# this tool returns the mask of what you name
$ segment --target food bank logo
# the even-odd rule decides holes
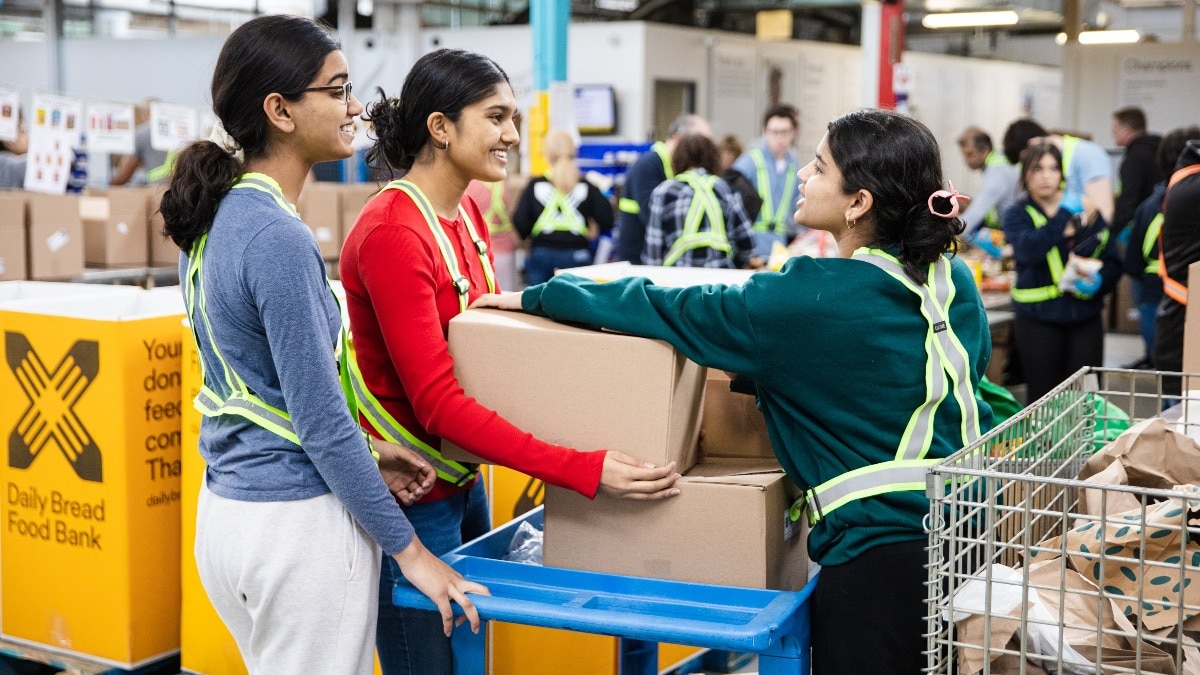
[[[99,343],[91,340],[77,340],[52,371],[47,368],[24,334],[5,331],[6,360],[29,404],[9,436],[9,467],[25,470],[52,442],[58,446],[78,476],[83,480],[102,482],[102,457],[99,449],[73,408],[94,380],[99,370]]]

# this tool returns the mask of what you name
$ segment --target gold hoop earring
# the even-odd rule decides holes
[[[845,220],[846,225],[849,229],[853,229],[857,223],[857,219],[851,220],[846,215]]]
[[[450,143],[448,139],[446,139],[443,144],[441,148],[442,150],[446,151],[450,148]]]

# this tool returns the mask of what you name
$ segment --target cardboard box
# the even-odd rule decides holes
[[[688,360],[665,342],[566,325],[526,314],[493,310],[470,310],[451,320],[448,339],[456,376],[466,393],[520,428],[545,441],[585,450],[604,449],[624,452],[662,466],[674,460],[681,472],[694,465],[705,369]],[[445,441],[442,448],[446,456],[461,461],[482,461]]]
[[[111,267],[145,267],[148,259],[146,245],[148,222],[148,211],[150,192],[145,189],[131,188],[114,188],[104,196],[85,196],[80,199],[80,211],[83,222],[85,262],[88,266]]]
[[[342,224],[342,242],[348,236],[360,212],[367,202],[383,187],[374,183],[351,183],[349,184],[339,184],[338,188],[341,194]]]
[[[700,438],[700,454],[703,460],[720,457],[775,460],[775,456],[767,431],[764,417],[757,407],[755,395],[729,391],[730,379],[725,372],[709,368],[706,380]]]
[[[322,257],[326,260],[335,260],[339,258],[341,246],[344,239],[342,232],[342,206],[341,202],[342,192],[338,184],[317,182],[305,186],[297,205],[300,217],[313,233],[321,252]]]
[[[27,199],[23,191],[0,191],[0,281],[19,280],[26,279],[28,274],[27,257],[28,242]]]
[[[147,207],[148,228],[147,232],[148,240],[148,265],[152,267],[165,267],[178,268],[180,256],[180,249],[170,238],[163,236],[164,222],[159,211],[161,201],[165,186],[155,188],[148,188],[149,192]]]
[[[4,638],[39,645],[45,650],[82,655],[122,669],[133,669],[178,651],[180,600],[180,322],[184,306],[178,293],[141,292],[97,302],[94,297],[12,302],[0,311],[9,366],[0,370],[0,429],[12,430],[3,480],[6,497],[0,504],[0,577]],[[60,385],[50,390],[32,375]]]
[[[786,514],[801,492],[775,462],[760,460],[710,460],[698,465],[680,479],[678,497],[649,503],[618,499],[601,493],[593,503],[575,492],[553,487],[547,489],[545,519],[544,564],[549,566],[698,583],[798,591],[808,581],[807,520],[791,521]]]
[[[69,279],[81,275],[84,270],[83,224],[80,216],[79,197],[71,195],[53,195],[28,192],[29,234],[29,278],[35,280]]]

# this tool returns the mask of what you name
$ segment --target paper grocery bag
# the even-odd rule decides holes
[[[1177,625],[1180,615],[1178,610],[1181,601],[1190,607],[1200,606],[1200,544],[1190,540],[1184,528],[1200,525],[1200,486],[1173,486],[1178,491],[1193,495],[1195,499],[1173,499],[1106,516],[1103,520],[1082,519],[1064,536],[1044,541],[1031,556],[1032,560],[1043,559],[1063,553],[1069,557],[1072,567],[1089,580],[1100,586],[1125,615],[1138,615],[1149,630]],[[1185,609],[1182,615],[1185,621],[1197,615],[1197,609]]]
[[[1090,458],[1078,475],[1078,479],[1103,485],[1128,485],[1136,487],[1168,490],[1177,485],[1200,485],[1200,445],[1187,435],[1174,431],[1163,418],[1150,418],[1133,426]],[[1080,500],[1080,506],[1087,515],[1100,515],[1102,497],[1107,496],[1106,508],[1109,514],[1122,513],[1138,507],[1141,503],[1137,495],[1115,491],[1085,490],[1084,498]]]

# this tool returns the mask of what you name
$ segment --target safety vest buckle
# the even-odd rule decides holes
[[[825,516],[818,496],[814,489],[807,489],[802,497],[805,503],[804,509],[807,513],[808,522],[810,527],[815,527]]]
[[[482,256],[487,254],[487,244],[481,239],[477,239],[474,241],[478,254]]]
[[[466,295],[469,290],[469,280],[464,276],[458,276],[453,280],[453,284],[457,292],[461,295]]]

